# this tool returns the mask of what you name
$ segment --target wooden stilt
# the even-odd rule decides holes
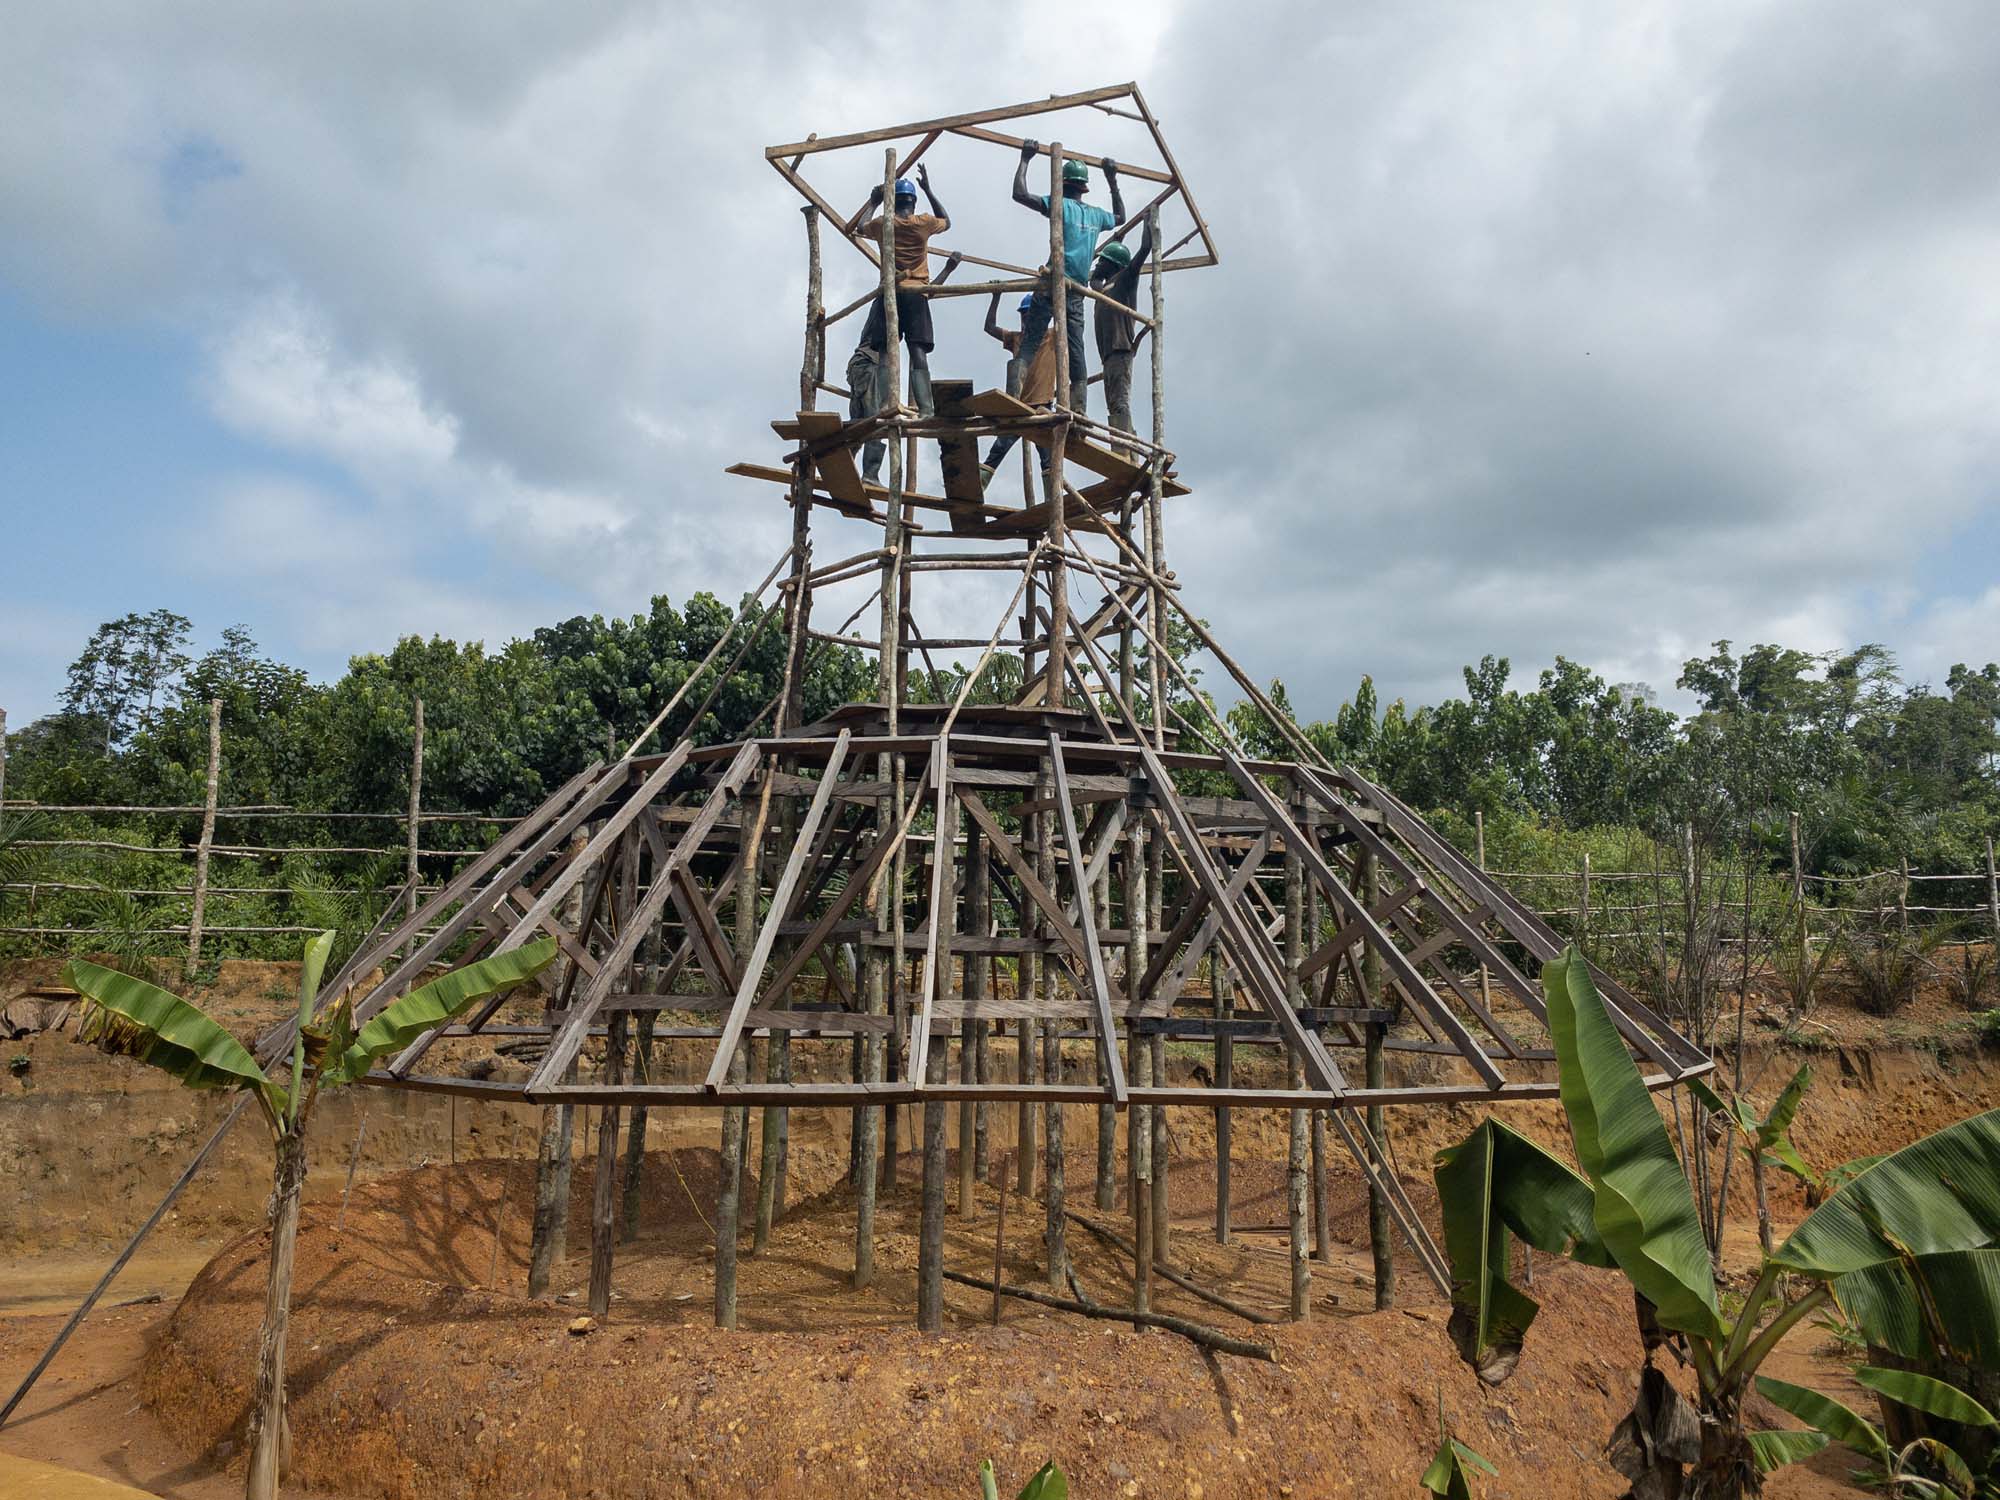
[[[1310,1317],[1311,1275],[1308,1240],[1308,1111],[1294,1107],[1290,1112],[1287,1184],[1288,1231],[1290,1267],[1290,1316],[1297,1321]],[[1284,962],[1286,1003],[1295,1009],[1303,1006],[1304,996],[1299,971],[1305,956],[1303,867],[1300,855],[1288,837],[1284,863]],[[1305,1084],[1304,1062],[1296,1047],[1289,1049],[1289,1085],[1297,1089]]]
[[[1231,1164],[1232,1112],[1227,1105],[1218,1105],[1215,1110],[1216,1170],[1215,1237],[1218,1244],[1229,1244],[1231,1232]],[[1217,1018],[1226,1021],[1232,1018],[1234,1008],[1231,973],[1219,952],[1211,952],[1212,989]],[[1233,1037],[1225,1030],[1217,1040],[1215,1077],[1217,1088],[1223,1091],[1233,1087]]]

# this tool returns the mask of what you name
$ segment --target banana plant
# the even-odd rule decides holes
[[[1474,1500],[1470,1474],[1475,1470],[1492,1477],[1499,1472],[1488,1460],[1447,1433],[1419,1482],[1425,1493],[1446,1500]]]
[[[305,1128],[321,1088],[356,1083],[375,1062],[476,1002],[510,989],[540,972],[556,957],[556,940],[547,937],[460,968],[394,1001],[356,1029],[348,995],[314,1019],[319,989],[336,934],[325,930],[307,942],[301,968],[297,1028],[290,1053],[274,1077],[236,1038],[191,1003],[138,977],[78,959],[67,964],[63,978],[87,1000],[77,1040],[169,1072],[190,1089],[244,1091],[255,1101],[275,1143],[271,1246],[266,1305],[250,1417],[251,1458],[246,1486],[247,1500],[273,1500],[290,1445],[284,1413],[283,1375],[291,1280],[301,1192],[306,1172]]]
[[[1742,1095],[1733,1095],[1726,1101],[1701,1079],[1689,1080],[1689,1089],[1701,1106],[1731,1123],[1744,1138],[1744,1153],[1751,1167],[1761,1246],[1765,1255],[1772,1252],[1773,1242],[1765,1170],[1771,1166],[1790,1172],[1810,1189],[1819,1185],[1817,1176],[1798,1153],[1788,1133],[1812,1078],[1811,1064],[1801,1066],[1761,1120]]]
[[[1032,1476],[1016,1496],[1016,1500],[1067,1500],[1068,1492],[1066,1476],[1054,1460],[1050,1460]],[[979,1472],[982,1500],[998,1500],[998,1478],[991,1459],[981,1461]]]
[[[1816,1439],[1809,1452],[1835,1441],[1865,1459],[1871,1466],[1859,1475],[1863,1482],[1894,1497],[1911,1497],[1915,1500],[1967,1500],[1993,1493],[1993,1472],[1978,1473],[1956,1449],[1934,1437],[1920,1436],[1898,1448],[1882,1429],[1842,1403],[1810,1389],[1762,1375],[1755,1382],[1759,1391],[1776,1405],[1807,1422],[1814,1431],[1767,1433],[1755,1436],[1797,1442]],[[1991,1429],[2000,1424],[1988,1409],[1952,1385],[1913,1371],[1864,1366],[1853,1373],[1858,1384],[1893,1402],[1928,1413],[1956,1426]]]
[[[1504,1380],[1516,1364],[1539,1304],[1507,1278],[1512,1237],[1586,1264],[1619,1268],[1635,1290],[1649,1374],[1656,1348],[1677,1340],[1697,1380],[1693,1426],[1674,1407],[1682,1398],[1662,1379],[1654,1401],[1635,1406],[1634,1494],[1679,1494],[1689,1500],[1732,1500],[1758,1491],[1766,1468],[1789,1459],[1781,1444],[1755,1444],[1743,1428],[1742,1403],[1765,1357],[1792,1328],[1832,1301],[1873,1342],[1922,1361],[1948,1353],[1966,1363],[2000,1369],[2000,1110],[1981,1114],[1934,1133],[1853,1175],[1821,1203],[1762,1264],[1759,1275],[1734,1316],[1723,1310],[1693,1195],[1663,1120],[1580,955],[1572,948],[1545,965],[1542,977],[1565,1114],[1581,1173],[1491,1118],[1438,1157],[1435,1174],[1454,1285],[1450,1331],[1461,1355],[1488,1384]],[[1691,1448],[1657,1442],[1653,1434],[1673,1428],[1689,1434]]]

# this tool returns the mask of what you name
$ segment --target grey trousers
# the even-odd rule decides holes
[[[1132,350],[1106,356],[1103,362],[1103,373],[1109,424],[1115,429],[1128,433],[1135,433],[1131,409],[1131,393],[1134,358]]]
[[[846,367],[850,419],[858,419],[873,415],[890,403],[891,395],[887,383],[887,371],[882,350],[867,346],[857,346]],[[920,413],[927,416],[934,414],[935,406],[926,350],[905,346],[913,402]],[[878,440],[863,445],[862,475],[865,482],[879,484],[887,445]]]

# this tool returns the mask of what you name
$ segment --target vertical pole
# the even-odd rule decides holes
[[[1171,1246],[1168,1231],[1168,1164],[1165,1106],[1150,1106],[1146,1111],[1146,1126],[1149,1137],[1148,1159],[1151,1171],[1145,1190],[1146,1206],[1152,1225],[1149,1266],[1170,1264]],[[1133,850],[1132,864],[1141,877],[1129,900],[1126,916],[1131,942],[1130,972],[1135,980],[1146,972],[1151,960],[1152,932],[1151,913],[1157,896],[1147,858],[1149,841],[1144,817],[1133,817],[1130,844]],[[1150,1075],[1155,1088],[1167,1085],[1163,1034],[1149,1038]]]
[[[1584,851],[1582,858],[1580,876],[1580,899],[1578,915],[1577,941],[1580,946],[1587,942],[1591,915],[1591,881],[1592,869],[1590,852]]]
[[[597,1147],[591,1221],[591,1258],[587,1305],[592,1316],[601,1319],[608,1317],[616,1233],[615,1211],[620,1174],[618,1170],[621,1111],[616,1105],[607,1105],[599,1109]],[[637,903],[638,831],[630,829],[609,857],[619,862],[612,876],[612,910],[621,932]],[[613,1087],[622,1082],[628,1013],[620,1010],[612,1015],[608,1027],[604,1074],[605,1082]]]
[[[1996,957],[2000,957],[2000,869],[1996,869],[1995,844],[1993,837],[1988,835],[1985,842],[1988,907],[1994,940]]]
[[[1805,1008],[1810,1008],[1813,998],[1810,992],[1810,955],[1808,945],[1808,928],[1804,889],[1800,814],[1794,810],[1788,817],[1791,861],[1791,893],[1793,905],[1795,943],[1797,948],[1800,973],[1808,987],[1799,1000]]]
[[[1052,429],[1046,485],[1049,503],[1049,629],[1044,702],[1053,709],[1064,702],[1068,615],[1068,591],[1063,551],[1066,544],[1066,503],[1065,450],[1068,424],[1065,420]],[[1059,142],[1050,144],[1049,234],[1051,323],[1048,336],[1055,339],[1055,398],[1059,410],[1068,410],[1070,398],[1070,356],[1067,328],[1068,291],[1065,264],[1065,222],[1062,174],[1065,156]]]
[[[1310,1162],[1311,1224],[1315,1260],[1329,1264],[1332,1259],[1332,1240],[1330,1220],[1330,1187],[1326,1112],[1315,1108],[1310,1115]],[[1318,944],[1321,928],[1321,896],[1316,882],[1307,881],[1305,891],[1305,926],[1303,940],[1307,952]],[[1311,838],[1309,817],[1302,808],[1297,824]],[[1305,1000],[1303,985],[1300,1002]]]
[[[191,983],[199,965],[218,797],[220,754],[220,699],[212,699],[209,704],[208,758],[203,818],[197,847],[189,930],[188,949],[183,976]]]
[[[920,1224],[917,1327],[926,1333],[942,1331],[942,1273],[946,1154],[946,1103],[934,1095],[926,1099],[922,1108],[922,1194]],[[938,1085],[946,1081],[947,1047],[940,1043],[926,1048],[925,1082]],[[943,920],[943,913],[932,913],[933,922]]]
[[[1025,1096],[1019,1106],[1017,1121],[1017,1189],[1025,1198],[1033,1194],[1036,1172],[1038,1122],[1034,1106]],[[1024,1085],[1034,1082],[1038,1073],[1033,1020],[1024,1015],[1017,1023],[1017,1081]],[[1023,953],[1017,978],[1017,998],[1026,999],[1041,993],[1041,976],[1047,965],[1045,955],[1038,952]],[[1037,812],[1022,820],[1022,838],[1030,846],[1022,851],[1039,865],[1039,853],[1048,826],[1043,814]],[[1046,921],[1037,909],[1032,918],[1023,911],[1021,923],[1022,937],[1047,938]],[[1037,776],[1036,801],[1045,800],[1049,793],[1046,775]]]
[[[1153,1155],[1152,1107],[1132,1103],[1127,1110],[1128,1152],[1131,1168],[1131,1209],[1134,1227],[1135,1260],[1134,1307],[1141,1311],[1150,1310],[1153,1269],[1158,1250],[1154,1243],[1155,1224],[1151,1206],[1154,1170]],[[1147,849],[1141,828],[1134,827],[1128,839],[1126,882],[1128,922],[1142,920],[1149,907]],[[1134,1087],[1152,1086],[1152,1055],[1133,1018],[1127,1022],[1129,1069]]]
[[[878,638],[878,689],[891,734],[897,728],[897,657],[900,638],[903,455],[900,426],[887,433],[890,492],[885,510]],[[882,1114],[879,1106],[860,1106],[856,1174],[857,1209],[853,1285],[859,1290],[873,1281],[873,1233],[878,1186],[879,1148]],[[901,406],[900,325],[896,301],[894,189],[896,154],[892,147],[887,151],[883,196],[880,296],[883,302],[885,337],[883,360],[891,402]],[[887,956],[880,941],[890,930],[889,900],[901,898],[880,887],[875,909],[876,942],[863,944],[865,1006],[870,1015],[889,1014]],[[881,1082],[886,1042],[880,1033],[869,1032],[862,1040],[864,1082]],[[890,838],[898,811],[895,799],[886,796],[877,802],[877,839]],[[878,758],[878,776],[886,784],[893,783],[897,758],[885,753]],[[877,880],[890,880],[893,872],[883,871]]]
[[[1216,1169],[1215,1238],[1218,1244],[1230,1243],[1232,1111],[1227,1105],[1218,1105],[1215,1111]],[[1233,1019],[1234,1002],[1231,973],[1218,947],[1210,949],[1211,985],[1217,1018],[1225,1023]],[[1233,1087],[1233,1039],[1225,1024],[1216,1046],[1216,1087],[1225,1091]]]
[[[553,1266],[565,1259],[575,1132],[575,1105],[543,1106],[538,1151],[527,1292],[531,1299],[546,1294]],[[544,1023],[553,1029],[559,1016],[553,1007],[566,990],[566,975],[573,962],[564,956],[553,971],[558,977],[547,992],[551,1000],[544,1013]],[[564,926],[577,933],[582,921],[582,882],[576,884],[566,905]],[[569,847],[572,859],[580,856],[588,841],[581,831],[574,836]],[[565,1073],[565,1082],[575,1079],[575,1062]]]
[[[744,1158],[748,1128],[748,1106],[730,1105],[721,1110],[720,1178],[715,1226],[714,1319],[719,1328],[734,1329],[737,1324],[739,1237]],[[734,908],[735,950],[745,963],[755,942],[757,896],[761,884],[759,867],[761,826],[746,794],[738,803],[738,882]],[[733,1084],[747,1080],[746,1047],[738,1046],[732,1054],[726,1078]],[[768,785],[769,769],[763,773]]]
[[[1065,1283],[1067,1270],[1065,1124],[1063,1103],[1053,1098],[1045,1105],[1043,1118],[1045,1226],[1044,1239],[1046,1269],[1050,1285],[1059,1290]],[[1054,1017],[1059,980],[1057,966],[1046,961],[1041,965],[1041,992],[1049,1019],[1043,1022],[1043,1077],[1051,1086],[1062,1083],[1061,1020]],[[1057,890],[1055,843],[1059,820],[1053,812],[1043,812],[1037,816],[1039,834],[1035,856],[1038,875],[1047,889]],[[1072,886],[1080,903],[1090,900],[1081,869],[1070,870]],[[1043,792],[1038,801],[1054,794],[1052,765],[1038,778]]]
[[[1162,644],[1169,640],[1164,584],[1165,554],[1162,526],[1163,508],[1164,461],[1156,450],[1149,461],[1150,486],[1147,504],[1147,562],[1152,578],[1149,588],[1148,624],[1155,639]],[[1150,270],[1152,326],[1150,363],[1152,392],[1152,441],[1157,450],[1165,447],[1163,342],[1164,338],[1164,301],[1162,247],[1157,207],[1147,210],[1152,253]],[[1164,749],[1165,669],[1162,650],[1157,646],[1149,653],[1153,709],[1154,749]]]
[[[1287,1163],[1288,1244],[1290,1265],[1290,1318],[1303,1321],[1310,1316],[1311,1271],[1307,1233],[1308,1209],[1307,1155],[1308,1151],[1307,1111],[1295,1107],[1289,1111],[1289,1145]],[[1301,854],[1288,836],[1284,856],[1284,939],[1285,1003],[1296,1011],[1303,1003],[1303,986],[1299,973],[1305,953],[1303,869]],[[1302,1057],[1295,1048],[1287,1048],[1289,1087],[1303,1088],[1305,1077]]]
[[[1897,896],[1898,920],[1899,932],[1907,937],[1909,923],[1908,903],[1910,884],[1910,872],[1908,859],[1906,855],[1899,860],[1899,882]]]
[[[973,1015],[973,1076],[982,1084],[991,1082],[989,1038],[992,1023],[978,1013],[987,1001],[992,970],[992,955],[979,950],[965,956],[964,987],[967,1014]],[[965,887],[968,928],[982,940],[991,936],[990,881],[983,833],[975,822],[965,821]],[[989,1168],[990,1107],[988,1101],[978,1100],[973,1109],[972,1169],[976,1180],[986,1180]],[[972,1211],[969,1199],[963,1210],[968,1214]]]
[[[1107,1097],[1098,1103],[1095,1136],[1096,1157],[1094,1191],[1094,1205],[1102,1212],[1113,1212],[1116,1206],[1116,1143],[1118,1122],[1116,1105]],[[1092,896],[1099,929],[1103,931],[1112,925],[1112,907],[1110,889],[1110,870],[1111,860],[1107,859]],[[1144,965],[1128,945],[1124,983],[1127,993],[1143,971]],[[1108,1090],[1109,1076],[1108,1057],[1100,1053],[1097,1059],[1097,1082]]]
[[[1388,1204],[1384,1195],[1371,1184],[1369,1195],[1369,1229],[1375,1305],[1378,1310],[1393,1306],[1395,1291],[1394,1243]],[[1385,1058],[1386,1024],[1371,1022],[1366,1031],[1365,1080],[1371,1089],[1385,1086]],[[1366,1004],[1387,1010],[1380,955],[1371,944],[1365,944],[1360,971],[1367,994]],[[1365,907],[1374,910],[1380,899],[1380,871],[1373,854],[1365,849],[1359,854],[1358,877],[1360,898]],[[1378,1104],[1365,1111],[1364,1124],[1374,1143],[1373,1157],[1385,1171],[1388,1160],[1385,1111]]]
[[[5,710],[0,708],[0,815],[4,815],[7,747],[7,723]]]
[[[419,855],[425,724],[423,702],[420,696],[413,699],[413,734],[406,832],[406,886],[405,907],[406,915],[414,915],[420,904],[419,889]],[[414,935],[410,943],[413,949],[418,940]]]

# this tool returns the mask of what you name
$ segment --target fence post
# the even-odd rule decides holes
[[[1794,908],[1795,935],[1798,953],[1798,972],[1802,979],[1804,987],[1799,999],[1803,1007],[1810,1008],[1813,1001],[1811,960],[1802,866],[1801,821],[1798,811],[1789,813],[1789,828],[1792,884],[1791,891]]]
[[[210,863],[217,809],[220,756],[220,699],[211,699],[209,705],[208,759],[203,819],[197,849],[189,928],[188,950],[183,977],[192,982],[199,963]]]
[[[1910,881],[1909,864],[1906,856],[1899,861],[1899,882],[1897,896],[1898,922],[1900,933],[1907,936],[1909,923],[1908,900]]]
[[[1586,851],[1582,856],[1578,939],[1579,947],[1587,939],[1591,910],[1591,879],[1592,869],[1590,852]]]
[[[1993,837],[1989,835],[1985,841],[1987,886],[1989,915],[1993,931],[1996,957],[2000,957],[2000,873],[1996,873],[1995,844]]]
[[[418,881],[419,877],[419,837],[424,748],[424,711],[421,696],[413,700],[413,741],[407,821],[406,866],[406,915],[414,915],[419,905]],[[414,934],[411,940],[412,950],[417,945],[418,939]]]
[[[0,814],[4,814],[6,771],[6,753],[7,717],[4,708],[0,708]]]

